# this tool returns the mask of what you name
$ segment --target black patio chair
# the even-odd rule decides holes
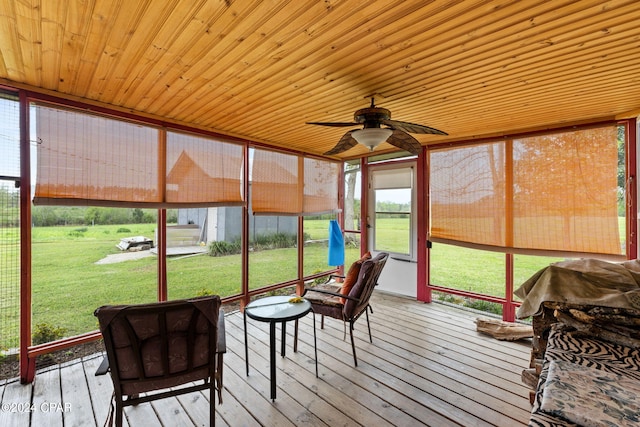
[[[366,256],[357,261],[351,266],[345,279],[344,283],[331,283],[309,287],[305,287],[303,297],[310,301],[314,312],[321,315],[321,329],[324,329],[324,316],[342,320],[344,324],[344,331],[346,339],[346,324],[349,323],[349,327],[354,363],[357,367],[357,360],[353,332],[355,323],[362,314],[366,316],[370,343],[372,338],[368,312],[373,312],[369,302],[371,296],[389,255],[388,253],[382,252],[375,257],[366,259]]]
[[[210,425],[215,426],[215,396],[218,389],[218,400],[221,404],[222,374],[222,355],[226,350],[223,314],[220,308],[221,301],[217,295],[198,298],[136,305],[102,306],[95,311],[104,340],[107,356],[103,365],[107,365],[114,385],[115,425],[121,427],[124,407],[207,389],[210,391]],[[108,422],[112,422],[114,410],[112,405]],[[107,372],[104,366],[95,375]],[[186,384],[191,384],[186,387],[174,388]]]

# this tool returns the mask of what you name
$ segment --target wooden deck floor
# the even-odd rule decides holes
[[[370,316],[373,332],[373,345],[366,339],[366,320],[360,319],[356,327],[359,366],[354,368],[348,340],[342,341],[342,323],[327,318],[324,331],[320,329],[317,317],[319,378],[314,377],[312,316],[302,319],[298,353],[293,353],[289,337],[286,358],[277,357],[277,399],[273,403],[269,397],[268,324],[248,320],[250,376],[245,375],[242,314],[228,314],[226,323],[228,352],[225,357],[223,404],[218,406],[216,418],[218,426],[421,426],[523,426],[527,424],[530,408],[527,390],[520,381],[521,370],[529,364],[529,342],[502,342],[477,333],[474,325],[475,314],[439,304],[423,304],[410,299],[377,293],[373,299],[374,314]],[[87,358],[39,372],[33,385],[21,385],[15,380],[1,384],[0,426],[102,426],[106,418],[112,389],[109,376],[93,376],[101,360],[101,354]],[[209,393],[194,393],[125,409],[125,420],[129,426],[176,426],[207,425]]]

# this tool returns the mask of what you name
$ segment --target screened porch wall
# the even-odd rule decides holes
[[[30,241],[25,249],[34,273],[26,276],[23,286],[33,304],[23,307],[21,322],[24,326],[21,353],[21,380],[33,380],[36,356],[96,339],[93,310],[102,304],[134,303],[186,297],[204,293],[220,294],[228,301],[248,301],[251,296],[284,286],[302,284],[307,270],[311,276],[336,270],[326,264],[326,247],[314,248],[316,264],[302,262],[304,227],[302,215],[314,214],[316,210],[337,213],[339,164],[335,160],[308,157],[298,153],[287,153],[301,168],[300,181],[296,181],[292,193],[301,195],[301,209],[275,220],[283,227],[273,229],[269,217],[254,217],[247,203],[252,175],[248,152],[255,149],[247,142],[186,128],[173,129],[165,124],[104,109],[96,110],[78,103],[60,108],[66,101],[50,99],[42,100],[35,98],[22,101],[31,102],[32,126],[29,138],[40,142],[32,147],[36,204],[54,207],[63,205],[107,209],[156,208],[158,213],[157,235],[158,257],[135,261],[132,271],[115,287],[112,281],[120,276],[99,272],[109,268],[84,258],[79,265],[58,264],[58,271],[68,273],[76,271],[75,280],[65,280],[56,285],[57,293],[44,290],[43,284],[57,277],[69,277],[49,267],[42,270],[53,259]],[[245,253],[262,233],[286,231],[295,237],[290,249],[284,248],[290,268],[264,280],[252,280],[251,259],[238,254],[235,261],[206,256],[179,261],[168,261],[166,230],[167,210],[179,207],[189,209],[219,209],[232,216],[229,220],[237,234],[229,232],[229,238],[239,239]],[[65,337],[44,343],[33,343],[32,334],[43,324],[55,326]],[[77,313],[87,318],[84,326],[71,326],[66,323],[62,308],[73,299]],[[80,260],[87,252],[79,244],[67,261]],[[206,273],[193,273],[204,265],[223,261],[225,268],[205,267]],[[61,304],[46,302],[45,295],[59,295]],[[86,297],[73,290],[74,285],[90,292]],[[108,295],[118,286],[123,286],[116,299]],[[234,271],[230,276],[217,276],[229,266]],[[253,251],[254,261],[266,254]],[[74,232],[80,237],[88,232],[80,228]],[[262,177],[269,181],[270,168]],[[198,245],[207,244],[198,236]],[[112,235],[108,237],[118,240],[120,236]],[[137,233],[132,227],[128,232]]]

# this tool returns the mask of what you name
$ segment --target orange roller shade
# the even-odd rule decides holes
[[[340,174],[340,165],[337,163],[316,159],[304,158],[304,186],[303,213],[306,215],[335,212],[338,210],[338,181]]]
[[[316,159],[304,158],[297,155],[266,150],[255,149],[252,163],[251,200],[251,210],[258,215],[316,215],[321,213],[334,212],[338,210],[338,182],[340,167],[339,163]]]
[[[618,127],[610,126],[460,147],[430,150],[431,240],[518,253],[559,253],[623,255],[617,212]]]
[[[260,149],[255,149],[253,158],[251,178],[251,208],[255,214],[278,215],[299,215],[302,211],[302,175],[298,164],[299,160],[298,156]]]
[[[121,120],[38,104],[33,107],[36,132],[39,143],[37,147],[37,171],[34,204],[116,206],[156,208],[243,205],[241,181],[244,146],[198,136],[170,132]]]
[[[187,205],[202,204],[206,206],[212,206],[219,205],[230,206],[242,204],[243,200],[242,196],[241,179],[243,160],[243,146],[214,140],[198,136],[167,132],[167,151],[166,202],[170,204]]]
[[[143,205],[161,203],[163,195],[158,185],[158,129],[108,118],[40,105],[35,105],[36,134],[39,142],[37,148],[37,171],[34,204],[97,205]]]

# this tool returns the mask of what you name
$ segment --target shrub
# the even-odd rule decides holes
[[[273,233],[267,234],[257,235],[253,243],[255,249],[259,250],[262,249],[268,249],[287,248],[296,247],[297,241],[297,235],[288,233]]]
[[[465,303],[465,299],[455,295],[442,293],[437,293],[437,300],[453,304],[462,305],[466,304]]]
[[[345,235],[344,239],[345,243],[345,248],[360,248],[360,239],[352,235]]]
[[[131,230],[128,228],[124,227],[120,227],[119,229],[118,227],[117,233],[131,233]]]
[[[313,280],[312,284],[315,286],[316,285],[324,284],[328,282],[330,276],[329,275],[325,275],[325,276],[318,277],[314,279]]]
[[[474,300],[467,301],[464,305],[467,307],[477,310],[490,313],[501,315],[503,310],[502,305],[482,300]]]
[[[455,295],[438,292],[434,292],[434,297],[439,301],[457,305],[488,313],[502,315],[503,308],[501,304],[489,302],[489,301],[463,297]]]
[[[66,332],[66,328],[60,327],[56,327],[52,325],[45,323],[39,323],[41,324],[36,324],[33,332],[32,339],[34,345],[42,344],[54,341],[62,338]]]
[[[68,232],[68,236],[71,237],[84,237],[84,233],[89,229],[86,227],[80,227]]]
[[[219,241],[214,241],[209,244],[208,252],[210,256],[216,257],[235,254],[239,254],[241,251],[241,241],[237,240],[233,242]]]
[[[211,290],[204,288],[202,288],[196,292],[196,296],[198,297],[209,296],[214,295],[214,294]]]

